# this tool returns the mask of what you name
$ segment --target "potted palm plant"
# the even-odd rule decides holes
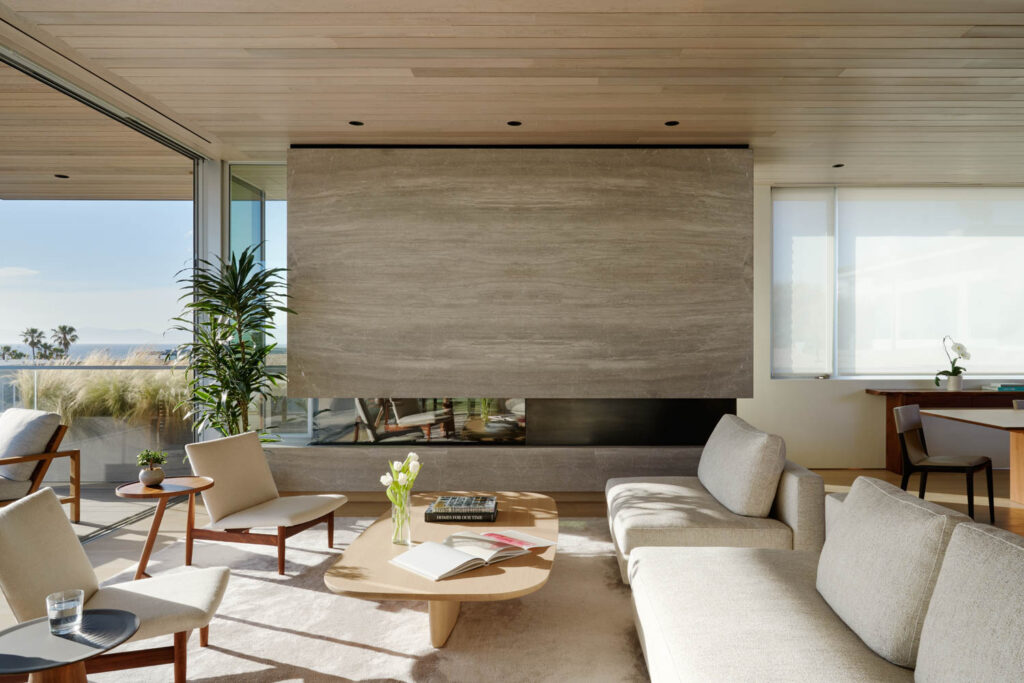
[[[188,366],[188,397],[178,406],[185,409],[198,432],[213,429],[226,436],[250,431],[250,406],[270,397],[274,388],[284,377],[284,373],[269,368],[266,361],[274,347],[274,313],[293,312],[284,305],[286,298],[282,268],[265,268],[257,256],[262,245],[253,245],[239,254],[213,262],[202,259],[178,281],[183,287],[184,310],[172,329],[187,333],[192,340],[179,345],[176,350],[177,359]]]

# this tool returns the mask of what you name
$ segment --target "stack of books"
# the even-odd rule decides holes
[[[494,522],[497,518],[497,504],[495,496],[441,496],[427,507],[424,518],[426,522]]]
[[[987,384],[982,387],[984,390],[1001,391],[1024,392],[1024,381],[1016,381],[1018,382],[1005,383]]]

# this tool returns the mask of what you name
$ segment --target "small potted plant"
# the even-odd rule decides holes
[[[967,369],[957,363],[961,360],[970,360],[970,354],[962,343],[956,342],[948,335],[943,338],[943,347],[948,359],[950,363],[950,370],[943,370],[938,372],[933,380],[936,386],[940,385],[940,376],[946,377],[947,382],[946,386],[947,390],[954,391],[958,391],[962,389],[963,372]]]
[[[164,479],[164,470],[159,466],[165,464],[167,460],[167,456],[166,452],[149,450],[147,449],[138,454],[137,459],[137,463],[141,468],[139,475],[139,480],[143,485],[152,487],[160,484]]]

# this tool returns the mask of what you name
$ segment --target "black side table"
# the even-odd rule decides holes
[[[135,634],[139,627],[138,616],[127,611],[110,609],[86,609],[84,613],[80,631],[60,636],[54,635],[50,632],[47,616],[26,622],[0,632],[0,674],[19,674],[36,673],[35,679],[44,683],[86,683],[85,661],[118,646]]]

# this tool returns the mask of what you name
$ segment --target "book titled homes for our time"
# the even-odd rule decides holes
[[[441,543],[427,541],[390,560],[394,564],[407,570],[436,581],[484,566],[529,553],[532,549],[552,546],[553,542],[515,530],[504,530],[481,533],[465,531],[450,535]]]
[[[497,500],[495,496],[441,496],[428,506],[424,514],[424,521],[429,522],[494,522],[497,518]]]

